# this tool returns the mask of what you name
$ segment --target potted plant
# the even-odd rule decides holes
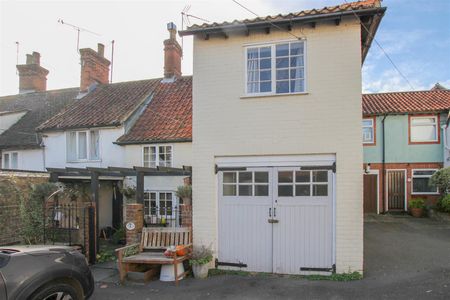
[[[412,216],[415,217],[422,217],[424,208],[425,206],[425,200],[421,198],[416,198],[409,201],[409,206],[411,213]]]
[[[136,199],[135,200],[136,192],[136,187],[132,186],[127,186],[129,187],[124,187],[121,189],[121,193],[125,196],[128,203],[134,203]]]
[[[192,267],[193,273],[195,278],[200,279],[205,279],[208,275],[209,268],[208,264],[212,261],[213,257],[213,255],[212,250],[208,247],[203,246],[199,247],[194,247],[192,255],[190,260],[189,263]]]
[[[182,204],[189,205],[193,204],[192,203],[192,186],[190,185],[185,185],[183,186],[179,186],[177,189],[176,194],[181,200],[182,198]]]

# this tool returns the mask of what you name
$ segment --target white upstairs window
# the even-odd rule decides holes
[[[281,94],[304,93],[305,89],[305,41],[293,41],[276,44],[257,46],[250,46],[246,48],[246,95],[262,95]]]
[[[433,143],[434,142],[438,142],[438,120],[437,116],[422,116],[418,117],[410,117],[410,142],[414,143],[429,142]]]
[[[374,119],[370,118],[366,118],[368,119],[363,119],[362,124],[362,130],[363,140],[363,144],[374,144],[375,142],[375,136],[374,127],[375,129],[374,123]]]
[[[72,162],[77,161],[100,160],[99,147],[99,130],[91,130],[89,131],[75,131],[67,132],[66,139],[67,161]]]
[[[3,168],[6,169],[18,169],[18,152],[9,152],[3,154]]]
[[[149,167],[154,168],[158,166],[167,167],[172,167],[172,158],[173,154],[171,145],[164,145],[160,146],[143,146],[143,167]]]

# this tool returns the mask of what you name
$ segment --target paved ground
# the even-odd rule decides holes
[[[191,278],[182,280],[179,287],[175,288],[173,284],[154,281],[147,284],[129,283],[125,286],[118,286],[116,269],[107,265],[102,269],[94,268],[94,275],[98,283],[92,299],[173,299],[177,298],[188,299],[332,299],[450,299],[450,223],[439,222],[428,219],[416,219],[406,216],[368,216],[365,223],[365,275],[363,280],[349,282],[315,281],[278,276],[251,276],[223,275],[211,277],[206,280],[195,280]]]

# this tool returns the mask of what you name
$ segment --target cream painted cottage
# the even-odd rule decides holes
[[[378,0],[370,0],[302,12],[248,20],[198,25],[191,26],[180,35],[194,35],[193,128],[193,188],[194,192],[193,221],[194,244],[214,247],[217,265],[231,268],[238,267],[250,271],[298,274],[363,271],[363,219],[361,166],[363,162],[361,138],[361,67],[385,10]]]

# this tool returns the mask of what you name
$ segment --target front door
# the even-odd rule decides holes
[[[270,272],[289,274],[297,274],[330,270],[332,266],[333,233],[332,198],[332,172],[328,170],[312,169],[306,170],[299,167],[271,167],[269,168],[248,168],[244,171],[227,171],[219,172],[219,222],[218,226],[219,240],[218,258],[221,263],[230,266],[245,266],[245,271]]]
[[[365,174],[364,176],[363,174],[364,182],[363,188],[364,190],[363,200],[364,202],[364,213],[377,213],[377,188],[378,190],[377,183],[377,175],[375,174]]]
[[[405,210],[405,170],[387,170],[387,190],[388,206],[388,210]]]

